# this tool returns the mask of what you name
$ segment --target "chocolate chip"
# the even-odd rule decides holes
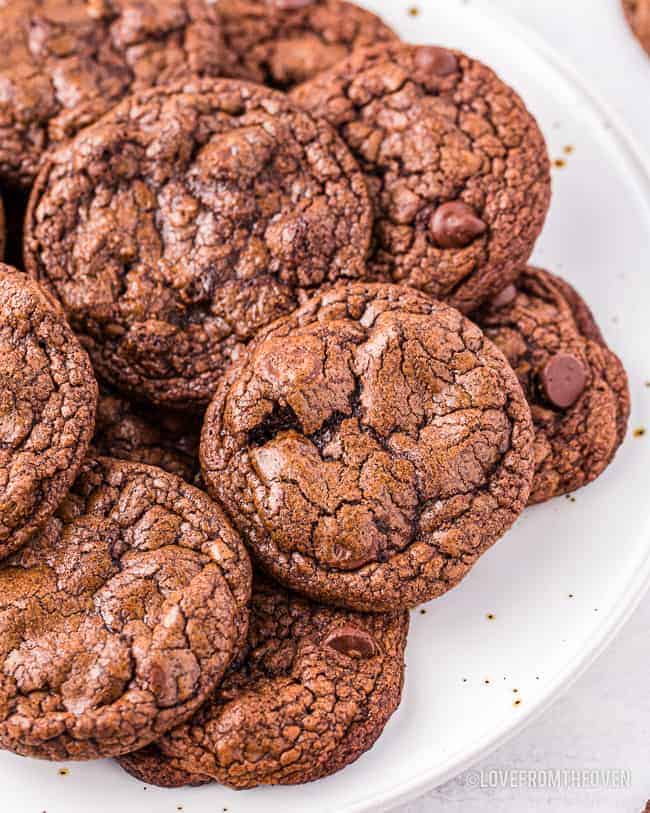
[[[418,49],[415,56],[415,63],[417,68],[427,71],[438,76],[446,76],[455,72],[458,70],[458,62],[457,58],[453,52],[443,48],[435,46],[427,46]]]
[[[314,4],[314,0],[267,0],[268,4],[271,6],[281,10],[294,10],[306,7]]]
[[[586,371],[581,361],[569,354],[560,353],[553,356],[546,364],[540,374],[541,385],[545,396],[551,404],[561,409],[567,409],[575,403],[586,387]]]
[[[365,659],[373,657],[377,652],[377,646],[373,638],[365,631],[355,627],[346,626],[337,629],[330,633],[325,640],[325,645],[346,656],[359,659]]]
[[[476,214],[472,207],[462,201],[452,201],[443,204],[436,209],[431,218],[430,227],[433,237],[438,246],[445,248],[461,248],[467,246],[477,237],[486,232],[487,226]]]
[[[513,302],[517,295],[517,288],[512,284],[507,286],[498,294],[492,299],[491,306],[494,308],[499,308],[507,306]]]

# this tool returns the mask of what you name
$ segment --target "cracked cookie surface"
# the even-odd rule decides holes
[[[356,283],[326,291],[261,333],[243,360],[227,372],[203,422],[200,455],[204,480],[209,491],[225,506],[260,565],[280,582],[315,599],[360,610],[376,611],[413,606],[438,596],[457,584],[479,558],[514,522],[528,500],[533,471],[532,423],[529,409],[519,383],[500,351],[457,311],[407,287]]]
[[[648,54],[650,56],[650,0],[622,0],[623,8],[628,22],[637,39]]]
[[[337,0],[220,0],[218,6],[221,17],[225,45],[234,64],[228,66],[233,75],[238,75],[284,90],[313,77],[346,57],[355,49],[397,39],[397,35],[374,14],[354,4]]]
[[[0,572],[0,747],[22,755],[55,760],[111,757],[145,745],[190,716],[213,691],[246,638],[251,581],[250,562],[244,548],[222,511],[203,493],[157,468],[106,458],[89,459],[57,513]]]
[[[484,65],[459,52],[436,47],[393,44],[363,50],[293,91],[292,98],[306,109],[328,120],[338,130],[364,169],[376,212],[371,270],[385,280],[414,286],[467,312],[514,280],[529,256],[541,230],[550,201],[550,168],[543,134],[517,94]]]
[[[153,465],[180,477],[193,484],[199,472],[198,451],[200,428],[200,419],[149,407],[145,405],[131,403],[125,398],[101,386],[92,448],[100,455]]]
[[[568,283],[540,268],[528,267],[516,283],[472,316],[485,333],[505,354],[519,378],[530,404],[535,428],[535,474],[530,502],[538,503],[582,487],[597,478],[609,465],[625,436],[630,409],[630,399],[626,374],[620,361],[607,346],[588,306]]]
[[[0,264],[0,434],[0,559],[18,549],[54,512],[74,480],[88,448],[93,431],[97,398],[97,384],[87,355],[68,326],[60,310],[32,280],[8,266]]]
[[[121,766],[138,778],[167,787],[211,780],[242,790],[262,784],[298,784],[329,776],[345,767],[370,749],[399,705],[404,675],[404,656],[409,620],[407,612],[365,615],[315,604],[259,578],[254,584],[247,652],[243,663],[232,670],[208,703],[189,722],[171,731],[147,751],[120,758]]]
[[[216,6],[205,0],[17,0],[6,0],[2,5],[2,25],[0,32],[0,179],[16,186],[29,187],[37,173],[41,157],[50,147],[66,140],[97,119],[128,93],[147,86],[164,84],[194,74],[217,76],[223,75],[225,51],[221,39],[221,27]]]
[[[225,368],[260,328],[295,308],[302,293],[327,282],[364,276],[371,229],[371,212],[363,175],[344,144],[326,123],[313,120],[276,91],[238,81],[197,81],[184,86],[153,90],[130,98],[56,154],[40,174],[27,217],[26,260],[30,273],[50,286],[61,301],[75,331],[80,334],[99,375],[118,388],[162,405],[197,408],[208,403]]]

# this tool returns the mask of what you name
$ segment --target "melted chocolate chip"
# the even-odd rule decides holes
[[[415,63],[418,68],[438,76],[446,76],[455,72],[458,70],[458,61],[456,56],[450,51],[444,48],[433,46],[418,48],[415,58]]]
[[[517,289],[514,284],[510,284],[494,297],[490,305],[494,308],[502,308],[512,303],[518,294]]]
[[[325,640],[325,645],[346,656],[359,659],[367,659],[373,657],[377,652],[377,646],[373,638],[366,632],[356,627],[346,626],[338,629],[329,634]]]
[[[472,207],[460,201],[452,201],[443,204],[436,209],[431,218],[430,226],[433,237],[438,246],[442,248],[461,248],[467,246],[477,237],[483,234],[487,230],[487,225],[476,214]]]
[[[553,356],[546,364],[540,374],[540,381],[545,396],[551,404],[561,409],[566,409],[572,406],[578,399],[584,390],[587,382],[586,372],[582,363],[572,355],[564,353],[560,353]]]

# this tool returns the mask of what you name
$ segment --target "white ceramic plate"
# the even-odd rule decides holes
[[[630,436],[609,473],[571,500],[564,499],[527,511],[516,527],[479,564],[458,589],[413,615],[404,702],[375,748],[347,771],[314,785],[234,793],[218,786],[172,791],[143,787],[111,762],[66,765],[70,773],[60,776],[61,765],[24,760],[7,754],[0,755],[0,810],[60,813],[134,813],[138,811],[200,813],[300,812],[305,813],[376,811],[390,807],[454,776],[525,725],[578,676],[612,638],[644,593],[650,571],[649,434],[645,438]],[[567,165],[554,170],[554,203],[534,260],[563,274],[587,296],[612,346],[620,353],[629,371],[633,400],[632,430],[650,424],[650,196],[650,176],[615,119],[544,44],[483,2],[464,3],[452,0],[377,0],[368,3],[409,40],[453,45],[488,62],[520,91],[542,125],[553,158],[561,158]],[[421,8],[418,17],[407,12],[414,4]]]

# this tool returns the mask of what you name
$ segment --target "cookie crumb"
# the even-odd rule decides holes
[[[486,615],[486,619],[490,621],[496,620],[495,619],[495,615],[492,613],[487,613]]]
[[[517,706],[521,705],[522,701],[519,697],[518,699],[517,699],[513,702],[513,706],[517,707]]]
[[[60,768],[58,772],[60,776],[65,776],[69,775],[69,769],[67,768]]]
[[[561,158],[556,158],[558,159],[554,159],[553,164],[557,169],[563,168],[567,165],[565,160]]]
[[[563,150],[565,154],[569,155],[573,153],[575,149],[573,145],[565,145]]]
[[[577,502],[576,501],[576,499],[574,495],[570,494],[566,494],[565,497],[565,499],[573,503]]]
[[[518,688],[513,688],[512,691],[513,693],[517,693],[519,692]]]
[[[425,615],[426,613],[426,609],[421,609],[420,612],[421,615]]]
[[[467,682],[467,678],[462,678],[462,682],[465,683]]]
[[[485,685],[490,684],[490,680],[489,679],[485,679],[484,682]]]
[[[646,434],[646,430],[645,427],[640,427],[636,429],[635,429],[633,433],[633,437],[638,438],[642,437]]]
[[[418,6],[410,6],[408,10],[408,14],[412,17],[416,17],[420,14],[420,10]]]
[[[574,594],[573,593],[569,593],[571,594],[568,594],[568,596],[570,599],[574,598]]]

